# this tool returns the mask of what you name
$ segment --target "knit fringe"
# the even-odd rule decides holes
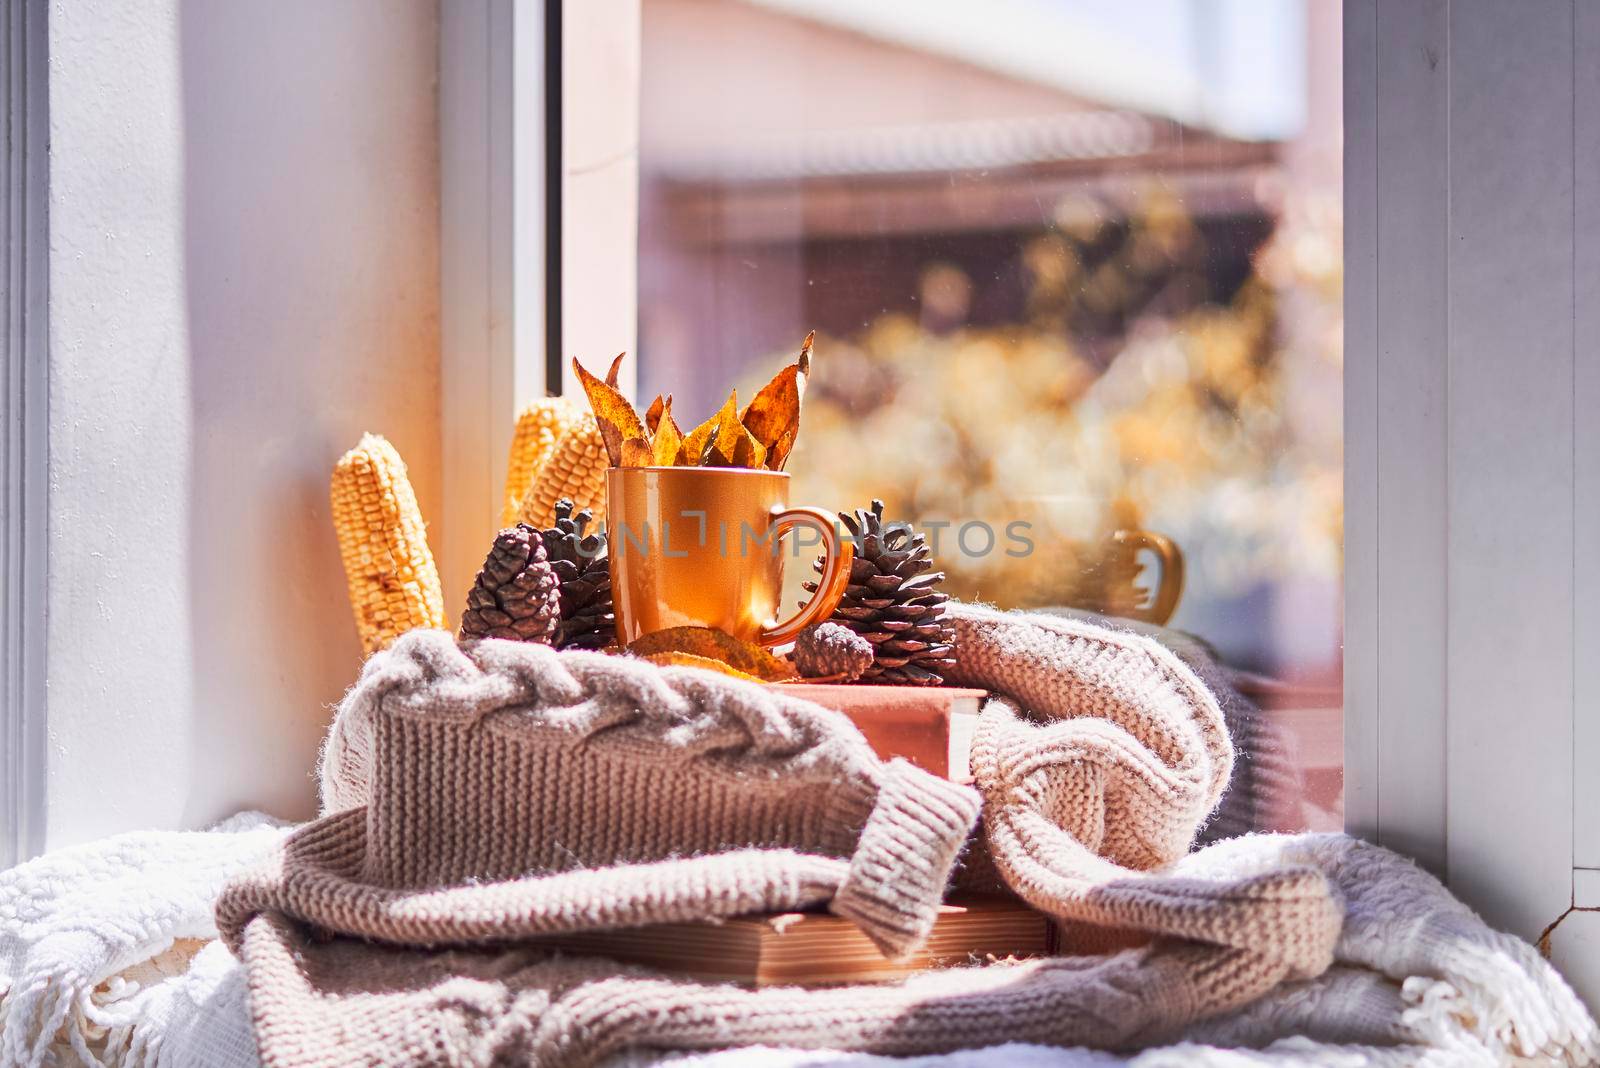
[[[250,864],[287,831],[279,822],[257,813],[244,813],[223,822],[210,832],[132,832],[92,844],[68,847],[0,873],[0,1064],[7,1068],[33,1068],[74,1063],[97,1067],[114,1064],[153,1065],[160,1049],[159,1031],[146,1026],[154,992],[187,963],[184,952],[147,975],[142,968],[174,950],[175,938],[200,939],[211,933],[211,902],[230,874]],[[120,977],[130,967],[146,983]]]
[[[75,1002],[87,993],[88,985],[82,977],[70,974],[52,976],[37,976],[25,985],[12,984],[0,1000],[0,1061],[18,1068],[41,1068],[52,1061],[52,1046],[70,1017]]]
[[[1531,945],[1506,935],[1495,934],[1493,945],[1461,945],[1444,978],[1412,977],[1402,985],[1403,1023],[1436,1047],[1463,1052],[1484,1051],[1497,1064],[1521,1058],[1574,1065],[1600,1065],[1600,1037],[1594,1021],[1570,987]]]
[[[102,1046],[105,1066],[115,1065],[119,1068],[155,1068],[158,1058],[162,1028],[152,1025],[145,1006],[147,989],[136,982],[117,977],[111,980],[104,994],[92,995],[89,1003],[84,1006],[84,1014],[92,1024],[104,1033]]]
[[[24,984],[13,984],[0,1001],[0,1057],[6,1065],[21,1068],[40,1068],[55,1064],[63,1053],[71,1052],[84,1065],[107,1065],[124,1063],[118,1059],[122,1050],[121,1035],[130,1025],[118,1022],[96,1002],[108,1005],[135,992],[124,988],[133,984],[114,984],[97,999],[95,979],[71,971],[35,976]]]
[[[153,1068],[157,1063],[161,1029],[151,1028],[137,996],[145,990],[140,984],[117,976],[102,983],[73,971],[35,976],[24,984],[13,984],[0,999],[0,1063],[18,1068],[47,1068],[71,1053],[81,1065],[127,1068]],[[172,946],[171,938],[163,945],[150,946],[150,956],[157,956]]]

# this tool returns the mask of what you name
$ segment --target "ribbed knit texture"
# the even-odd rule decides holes
[[[268,866],[229,887],[217,906],[220,927],[231,941],[252,913],[273,908],[323,929],[423,946],[835,904],[892,956],[908,952],[925,938],[980,806],[976,792],[899,761],[881,762],[844,716],[767,688],[690,669],[663,670],[639,660],[491,640],[460,646],[442,631],[414,631],[371,660],[340,710],[324,766],[324,795],[334,813],[295,832]],[[365,757],[360,766],[348,759],[354,737]]]
[[[1127,619],[1106,617],[1075,608],[1030,609],[1035,614],[1057,617],[1150,638],[1172,651],[1190,668],[1219,703],[1234,752],[1233,770],[1224,796],[1203,827],[1196,842],[1206,844],[1264,830],[1291,829],[1303,826],[1303,799],[1305,785],[1302,768],[1294,758],[1291,740],[1282,726],[1234,688],[1235,672],[1215,658],[1213,649],[1188,632]]]
[[[1142,1031],[1117,1048],[1129,1057],[1014,1042],[916,1063],[951,1068],[1105,1068],[1109,1064],[1195,1068],[1323,1068],[1598,1063],[1600,1034],[1583,1003],[1531,944],[1490,929],[1431,877],[1398,855],[1341,835],[1255,835],[1209,847],[1181,862],[1187,875],[1210,878],[1240,877],[1291,865],[1313,865],[1325,874],[1348,909],[1333,966],[1316,979],[1283,984],[1234,1012],[1195,1022],[1179,1037]],[[54,851],[0,875],[0,1049],[7,1068],[90,1063],[148,1068],[260,1068],[245,969],[220,941],[208,942],[184,971],[175,971],[192,946],[172,943],[212,929],[216,877],[257,855],[269,842],[240,849],[245,821],[235,820],[235,832],[137,832]],[[401,1058],[409,1041],[457,1063],[481,1051],[471,1043],[424,1042],[423,1035],[452,1035],[468,1029],[432,999],[433,964],[409,952],[412,982],[345,1002],[351,988],[333,980],[346,939],[306,945],[305,932],[290,929],[291,952],[302,945],[300,970],[256,1000],[280,1063],[295,1047],[348,1063],[374,1048],[377,1063]],[[494,1013],[509,1047],[538,1031],[554,1037],[566,1026],[587,1028],[591,1017],[565,1011],[561,993],[516,1004],[506,985],[490,977],[452,1010]],[[763,1045],[691,1058],[685,1065],[794,1068],[834,1060],[838,1055]],[[673,1025],[681,1015],[670,1011],[651,1017],[616,1017],[603,1039],[618,1046],[656,1046],[655,1021]],[[728,989],[672,987],[674,1004],[719,1004]],[[397,1017],[381,1003],[419,993],[426,993],[418,1013],[390,1031]],[[846,1058],[861,1068],[905,1068],[904,1063],[869,1054]],[[586,975],[609,980],[627,974],[603,962],[590,962]],[[719,1044],[712,1024],[689,1033],[700,1046]],[[747,1026],[742,1005],[725,1019],[730,1032]],[[574,1006],[587,1004],[582,982],[573,981]],[[1009,973],[1032,985],[1034,971]],[[349,982],[366,983],[365,968]],[[559,1038],[569,1050],[577,1035]]]
[[[1320,872],[1309,867],[1287,868],[1229,882],[1176,878],[1170,866],[1187,853],[1198,828],[1219,800],[1231,773],[1232,755],[1220,707],[1192,670],[1151,638],[1064,618],[1018,615],[965,606],[954,613],[960,655],[950,681],[1005,692],[986,704],[969,761],[984,799],[984,827],[991,857],[1008,886],[1036,907],[1064,921],[1147,932],[1238,948],[1259,965],[1255,970],[1240,966],[1237,979],[1260,993],[1283,978],[1317,975],[1328,966],[1342,913]],[[1031,716],[1025,719],[1012,699],[1027,701]]]
[[[1150,639],[1077,621],[953,606],[960,655],[951,682],[992,689],[971,755],[991,863],[1016,893],[1061,921],[1154,940],[1114,955],[934,972],[899,985],[812,991],[699,986],[593,961],[545,958],[534,945],[502,946],[543,932],[660,922],[820,904],[854,920],[890,954],[915,946],[924,935],[978,806],[974,793],[900,763],[880,763],[848,720],[791,696],[716,675],[516,643],[484,642],[460,651],[440,632],[414,632],[371,661],[339,712],[322,764],[325,818],[296,833],[266,868],[231,885],[218,907],[218,927],[249,968],[253,1019],[266,1065],[588,1063],[624,1047],[701,1048],[763,1043],[915,1054],[1019,1040],[1117,1049],[1241,1007],[1290,978],[1317,975],[1329,965],[1342,911],[1319,869],[1289,863],[1239,876],[1213,870],[1187,849],[1229,782],[1232,754],[1219,703],[1180,658]]]
[[[812,990],[689,984],[597,959],[555,958],[532,949],[424,952],[369,945],[346,939],[322,942],[270,912],[253,919],[242,934],[242,956],[251,975],[251,1007],[264,1064],[275,1068],[338,1068],[342,1066],[511,1064],[585,1066],[630,1047],[689,1049],[761,1044],[837,1048],[906,1055],[1016,1041],[1117,1048],[1147,1042],[1197,1018],[1209,1004],[1196,979],[1225,978],[1233,962],[1203,947],[1168,944],[1101,958],[1065,958],[987,967],[934,970],[901,984]]]

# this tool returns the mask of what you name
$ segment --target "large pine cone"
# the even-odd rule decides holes
[[[555,526],[542,532],[543,541],[559,583],[560,629],[555,643],[557,648],[601,649],[615,641],[615,621],[611,590],[606,534],[602,531],[584,533],[594,516],[589,508],[574,513],[573,500],[564,498],[554,503]]]
[[[936,589],[945,574],[929,571],[933,564],[925,535],[912,533],[902,525],[884,526],[882,501],[874,499],[869,509],[839,516],[854,538],[856,551],[846,592],[831,618],[872,643],[875,658],[862,677],[862,681],[886,684],[936,685],[942,682],[943,669],[955,663],[954,629],[943,613],[949,595]],[[819,558],[814,565],[820,575],[824,563]],[[805,588],[814,592],[817,583],[807,582]]]
[[[468,597],[467,608],[461,619],[460,639],[497,638],[554,644],[560,622],[558,579],[549,561],[540,533],[524,523],[500,531]]]

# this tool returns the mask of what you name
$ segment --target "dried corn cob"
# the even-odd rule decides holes
[[[560,438],[584,412],[582,406],[567,397],[551,397],[532,402],[519,413],[510,450],[502,512],[501,525],[509,527],[515,523],[522,503],[539,470],[551,454]]]
[[[404,464],[394,447],[382,436],[368,434],[335,465],[331,482],[332,513],[348,583],[349,595],[365,653],[371,654],[408,630],[420,627],[441,627],[445,624],[442,591],[435,563],[427,543],[425,525]]]
[[[522,503],[518,519],[538,529],[554,526],[556,502],[564,497],[573,500],[574,510],[592,509],[596,526],[604,523],[606,507],[605,474],[609,461],[598,423],[592,413],[584,412],[562,436],[551,455],[537,474]]]

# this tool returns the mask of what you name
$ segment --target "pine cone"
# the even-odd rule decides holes
[[[540,532],[524,524],[501,530],[469,594],[460,629],[460,639],[497,638],[553,644],[560,622],[557,576],[547,558]]]
[[[844,682],[855,681],[873,664],[874,649],[871,643],[845,626],[832,622],[822,622],[806,627],[798,636],[794,647],[793,659],[801,675],[807,678],[836,678]]]
[[[862,676],[863,681],[885,684],[937,685],[942,682],[942,670],[955,662],[954,627],[943,617],[948,595],[935,589],[944,578],[943,572],[928,572],[933,565],[924,534],[913,535],[905,526],[892,525],[885,530],[882,501],[874,499],[869,510],[857,510],[853,515],[840,512],[840,519],[853,536],[856,551],[846,593],[831,617],[871,643],[875,659]],[[817,583],[807,581],[805,588],[814,592]],[[814,568],[821,574],[824,562],[817,560]]]
[[[575,513],[572,499],[562,498],[554,504],[555,527],[541,532],[551,565],[559,582],[560,628],[555,644],[557,648],[601,649],[615,641],[615,621],[611,591],[606,534],[602,531],[586,534],[585,529],[593,521],[593,512],[587,508]]]

